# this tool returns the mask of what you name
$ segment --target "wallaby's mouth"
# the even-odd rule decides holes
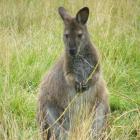
[[[71,48],[70,47],[69,52],[71,56],[75,56],[77,53],[77,49],[75,48]]]

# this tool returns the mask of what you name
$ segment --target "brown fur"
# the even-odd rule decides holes
[[[96,134],[102,129],[104,125],[106,120],[106,116],[109,111],[109,107],[108,102],[106,85],[102,76],[101,70],[99,62],[99,58],[97,52],[95,48],[90,41],[87,29],[85,24],[87,20],[89,11],[87,7],[83,8],[77,13],[76,18],[71,17],[64,8],[60,7],[59,12],[64,22],[65,27],[64,31],[64,35],[65,51],[61,58],[59,59],[53,67],[47,74],[41,84],[39,97],[38,104],[38,119],[40,126],[43,140],[47,140],[53,132],[56,134],[56,139],[59,139],[59,134],[62,128],[69,130],[69,119],[67,115],[62,118],[67,120],[66,123],[61,124],[63,120],[61,118],[50,130],[47,138],[47,133],[45,130],[61,115],[64,110],[68,105],[68,104],[77,93],[77,92],[81,92],[83,98],[87,97],[91,110],[95,105],[95,104],[98,99],[98,103],[96,107],[96,118],[93,125],[93,130]],[[88,82],[86,84],[86,78],[87,80],[93,70],[95,70]],[[77,34],[81,37],[78,40]],[[82,37],[78,34],[82,32]],[[67,35],[70,35],[68,40]],[[61,125],[61,128],[57,128]],[[82,48],[77,48],[80,46]],[[73,57],[73,53],[75,53],[74,55]]]

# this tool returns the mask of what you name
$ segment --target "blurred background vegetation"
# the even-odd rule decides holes
[[[113,140],[131,140],[140,139],[140,0],[117,0],[119,1],[111,0],[63,0],[59,1],[55,0],[0,0],[0,140],[39,140],[40,138],[39,130],[37,127],[35,118],[38,87],[42,77],[53,64],[63,51],[64,46],[62,38],[63,30],[63,23],[57,12],[58,6],[63,6],[74,16],[77,11],[84,6],[88,6],[90,10],[90,16],[87,25],[91,39],[99,50],[100,54],[103,71],[109,90],[110,104],[112,112],[109,124],[110,130],[107,135],[106,140],[109,136]],[[72,140],[77,140],[74,136]]]

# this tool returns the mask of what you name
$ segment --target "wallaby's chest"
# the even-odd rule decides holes
[[[78,81],[82,81],[87,79],[93,70],[94,67],[92,59],[89,57],[75,57],[77,58],[73,59],[73,72],[74,72],[76,76]]]

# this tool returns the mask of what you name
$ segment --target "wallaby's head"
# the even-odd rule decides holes
[[[85,7],[79,10],[76,15],[75,17],[71,17],[63,7],[59,7],[58,11],[64,23],[64,35],[63,37],[66,49],[66,51],[69,55],[74,56],[78,55],[84,48],[88,42],[89,41],[87,27],[86,29],[86,25],[88,18],[89,14],[89,10],[88,7]]]

